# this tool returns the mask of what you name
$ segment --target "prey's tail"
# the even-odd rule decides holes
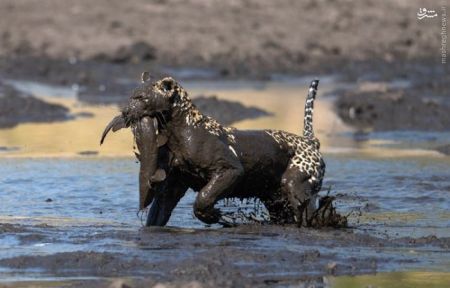
[[[303,136],[312,138],[314,137],[313,124],[313,118],[314,102],[319,82],[319,81],[320,80],[316,79],[311,82],[308,92],[308,94],[305,105],[304,120],[304,127]]]

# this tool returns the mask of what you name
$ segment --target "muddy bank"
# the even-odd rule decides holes
[[[407,130],[440,131],[448,131],[450,128],[450,116],[448,112],[450,108],[450,103],[440,103],[440,101],[431,99],[425,99],[417,95],[411,94],[407,95],[402,91],[388,91],[385,93],[368,92],[358,93],[347,93],[340,97],[336,105],[339,116],[347,123],[362,130],[367,129],[378,131]]]
[[[435,71],[433,74],[425,73],[413,73],[409,78],[413,80],[404,80],[400,86],[406,87],[389,87],[389,83],[383,82],[366,82],[350,89],[346,89],[331,93],[338,97],[336,102],[335,107],[340,117],[347,123],[362,130],[384,131],[401,130],[444,131],[449,131],[450,127],[450,88],[448,84],[450,80],[450,74]]]
[[[81,275],[86,278],[93,277],[125,277],[130,279],[124,281],[131,287],[145,287],[161,282],[168,282],[176,286],[196,281],[203,287],[226,287],[283,286],[307,284],[323,285],[325,275],[353,275],[373,273],[389,270],[393,267],[412,267],[428,261],[426,250],[445,251],[449,248],[450,239],[437,237],[392,239],[378,238],[354,232],[350,229],[330,230],[299,229],[295,227],[243,225],[233,228],[211,229],[143,228],[136,230],[111,229],[107,227],[92,229],[87,233],[68,238],[65,243],[69,244],[86,243],[108,243],[103,252],[87,250],[57,253],[46,255],[24,255],[0,260],[0,266],[8,269],[17,276],[37,268],[50,277],[75,277]],[[28,227],[5,228],[2,237],[14,230],[14,234],[29,233],[35,235],[35,241],[28,241],[27,246],[48,241],[37,236],[48,233],[55,234],[66,233],[64,229]],[[81,286],[109,285],[109,280],[90,280],[85,282],[80,282]],[[416,251],[413,253],[392,253],[395,249]]]
[[[69,109],[61,105],[57,104],[48,103],[42,100],[36,98],[28,94],[23,93],[16,90],[12,87],[8,85],[0,83],[0,128],[10,128],[20,123],[33,122],[50,122],[67,120],[71,118],[69,114]]]
[[[222,100],[213,95],[211,96],[205,96],[201,95],[198,97],[194,97],[193,101],[200,111],[206,115],[210,116],[214,118],[222,124],[229,125],[235,122],[247,119],[252,119],[260,117],[270,116],[272,114],[262,109],[255,107],[247,107],[238,102],[232,101]]]

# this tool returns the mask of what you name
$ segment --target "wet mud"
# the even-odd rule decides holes
[[[388,82],[368,82],[330,93],[338,97],[335,106],[340,117],[348,124],[353,126],[362,131],[388,131],[399,130],[448,131],[450,126],[450,116],[448,112],[450,108],[450,102],[449,70],[430,73],[411,73],[410,80],[403,79],[403,87],[389,87]]]
[[[119,277],[130,278],[126,283],[132,287],[144,287],[151,284],[168,282],[180,285],[195,281],[201,283],[201,287],[235,287],[284,286],[305,284],[324,285],[324,276],[369,274],[389,270],[394,266],[411,267],[426,262],[427,254],[448,253],[450,239],[438,237],[386,239],[355,233],[352,229],[330,230],[313,230],[287,226],[253,225],[243,225],[233,228],[212,229],[154,228],[144,228],[132,230],[89,229],[91,233],[87,233],[67,240],[70,244],[111,243],[103,247],[102,251],[85,251],[63,252],[47,255],[24,255],[0,260],[0,266],[9,268],[1,273],[5,276],[17,276],[38,269],[48,276],[69,279],[79,276],[97,278],[104,277],[108,278]],[[70,231],[59,228],[40,229],[35,227],[10,226],[5,229],[2,224],[3,237],[14,230],[14,235],[33,234],[25,243],[30,246],[49,241],[45,234],[50,234],[54,237]],[[105,279],[101,281],[85,280],[81,285],[107,285],[114,281]],[[419,260],[417,253],[426,259]]]
[[[229,125],[233,123],[247,119],[254,119],[260,117],[264,117],[273,115],[269,112],[257,107],[247,107],[236,101],[230,101],[222,99],[218,99],[215,95],[209,96],[205,96],[201,95],[197,96],[193,99],[193,102],[197,107],[203,113],[208,116],[212,117],[224,125]]]

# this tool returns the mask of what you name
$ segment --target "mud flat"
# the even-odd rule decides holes
[[[357,68],[361,62],[369,62],[372,68],[376,64],[373,58],[388,63],[423,59],[436,62],[441,44],[437,18],[426,21],[417,21],[416,15],[421,2],[417,0],[402,2],[364,0],[356,3],[350,2],[340,3],[332,1],[279,1],[275,4],[270,1],[256,1],[212,2],[200,0],[180,2],[168,0],[149,3],[141,0],[130,3],[102,0],[93,5],[87,2],[74,3],[67,1],[57,3],[47,0],[31,3],[8,0],[1,3],[0,9],[5,12],[0,23],[0,35],[3,44],[0,50],[0,54],[8,57],[26,55],[64,60],[72,63],[87,59],[119,65],[124,64],[131,66],[144,62],[161,67],[187,67],[216,69],[222,76],[266,76],[270,73],[316,73],[317,69],[338,71]],[[11,71],[20,69],[24,72],[33,70],[58,78],[58,73],[53,72],[44,65],[11,67]],[[205,22],[205,16],[213,20]]]

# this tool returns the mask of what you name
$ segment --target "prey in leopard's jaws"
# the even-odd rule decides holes
[[[133,91],[128,103],[122,110],[122,114],[114,118],[106,128],[102,136],[102,143],[110,130],[116,131],[128,127],[132,128],[139,152],[137,156],[140,162],[139,186],[140,208],[150,207],[146,225],[162,226],[167,223],[173,210],[186,191],[190,188],[197,192],[193,207],[195,216],[206,224],[221,223],[225,225],[230,221],[215,206],[218,201],[227,198],[259,198],[269,211],[271,223],[294,224],[301,226],[344,226],[346,222],[345,218],[338,215],[332,204],[332,198],[328,197],[317,200],[325,172],[325,164],[319,149],[321,144],[313,132],[313,109],[319,81],[311,81],[305,106],[304,126],[301,136],[279,130],[240,130],[222,125],[212,118],[201,113],[192,102],[186,90],[172,78],[168,77],[152,82],[144,71],[141,85]]]

